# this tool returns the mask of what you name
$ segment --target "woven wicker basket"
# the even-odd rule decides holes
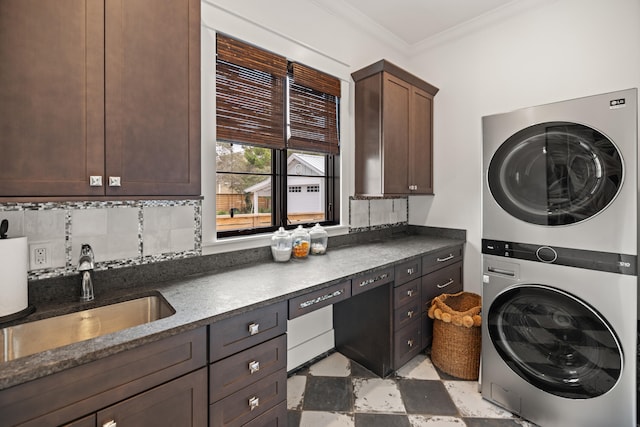
[[[468,380],[478,380],[480,362],[481,340],[480,318],[481,306],[481,296],[466,291],[454,294],[443,294],[433,299],[428,315],[434,320],[433,327],[433,339],[431,353],[431,359],[433,364],[442,371],[455,377]]]

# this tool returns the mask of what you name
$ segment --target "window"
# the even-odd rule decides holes
[[[279,226],[287,227],[310,223],[336,224],[338,220],[339,183],[337,173],[339,162],[339,114],[340,83],[338,79],[282,57],[223,35],[217,34],[216,84],[216,230],[219,237],[272,231]]]

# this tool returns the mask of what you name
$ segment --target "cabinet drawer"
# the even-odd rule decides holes
[[[398,308],[404,305],[408,304],[413,301],[421,301],[421,279],[417,278],[401,286],[394,289],[394,308]]]
[[[414,322],[401,329],[395,333],[394,344],[394,359],[395,369],[398,369],[410,360],[421,351],[422,347],[421,342],[421,327],[420,316],[417,316]]]
[[[390,268],[361,276],[352,280],[352,296],[391,282],[394,280],[394,270]]]
[[[287,317],[287,302],[283,301],[269,306],[253,310],[215,323],[210,326],[210,361],[216,361],[285,333]]]
[[[421,307],[421,301],[414,301],[394,311],[394,330],[398,330],[404,327],[419,318],[420,318],[422,312]]]
[[[453,247],[441,250],[422,256],[422,274],[424,275],[449,265],[462,261],[463,253],[463,245]]]
[[[421,277],[421,270],[422,262],[420,258],[415,258],[415,259],[405,262],[396,266],[394,270],[395,276],[395,286],[399,286],[415,278]]]
[[[210,367],[210,403],[213,403],[281,369],[286,369],[286,334],[278,337],[243,351],[214,363]]]
[[[26,425],[30,426],[51,425],[60,425],[115,403],[126,397],[142,392],[193,370],[206,366],[206,328],[203,327],[142,346],[4,390],[0,394],[1,425]]]
[[[285,368],[283,369],[217,402],[211,405],[209,409],[209,418],[211,427],[231,427],[242,426],[264,413],[278,404],[286,400],[286,383],[287,377]]]
[[[462,290],[462,267],[463,263],[460,262],[427,275],[422,277],[422,299],[424,303],[423,308],[424,310],[428,310],[431,299],[443,293],[455,293]]]
[[[164,384],[114,405],[97,412],[97,426],[109,426],[111,421],[113,426],[176,426],[207,427],[207,376],[206,367],[199,370]]]
[[[351,296],[351,281],[349,280],[326,288],[311,292],[289,300],[289,319],[293,319],[326,306],[343,300]]]
[[[287,427],[287,409],[286,400],[276,406],[243,426],[244,427]]]
[[[96,414],[92,414],[90,415],[70,423],[64,425],[63,427],[95,427],[96,425]]]

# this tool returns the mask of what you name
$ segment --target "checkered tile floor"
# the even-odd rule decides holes
[[[482,427],[531,427],[535,426],[482,399],[476,381],[461,381],[436,370],[427,355],[419,355],[402,368],[394,377],[382,379],[339,353],[334,353],[289,377],[287,386],[288,420],[289,427]]]

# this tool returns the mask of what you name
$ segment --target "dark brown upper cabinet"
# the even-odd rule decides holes
[[[0,177],[0,197],[34,198],[41,197],[196,196],[200,194],[200,0],[194,0],[57,0],[53,2],[34,0],[2,0],[0,4],[0,54],[3,63],[0,73]]]
[[[400,196],[416,194],[433,194],[433,154],[432,144],[433,98],[438,91],[437,88],[385,60],[381,60],[352,74],[355,84],[355,194],[361,196]]]

